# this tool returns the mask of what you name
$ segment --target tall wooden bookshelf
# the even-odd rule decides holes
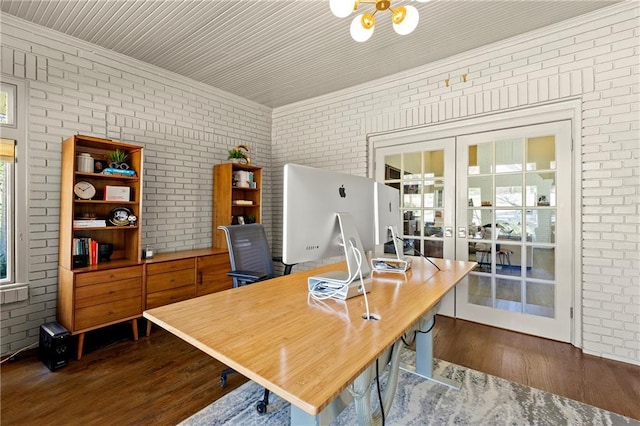
[[[120,322],[131,321],[135,340],[137,337],[137,318],[141,316],[144,307],[143,286],[143,265],[141,261],[141,232],[143,157],[143,150],[141,146],[86,136],[76,135],[63,141],[62,148],[59,243],[59,276],[57,313],[58,321],[73,334],[79,334],[77,357],[81,357],[85,332]],[[79,171],[77,156],[88,153],[96,162],[108,167],[110,153],[116,150],[124,151],[127,155],[126,166],[135,173],[132,177],[117,173],[105,174],[95,168],[91,171]],[[96,247],[102,245],[113,248],[109,260],[88,257],[84,252],[88,241],[96,241]],[[109,201],[104,198],[107,187],[125,189],[129,195],[128,200]],[[78,184],[95,189],[95,195],[89,198],[79,198],[73,187]],[[80,225],[78,220],[93,220],[97,222],[94,226]]]
[[[213,166],[213,246],[216,248],[227,249],[225,233],[217,227],[240,223],[261,223],[262,183],[262,168],[244,164],[225,163]],[[250,180],[238,180],[237,176],[251,176]]]

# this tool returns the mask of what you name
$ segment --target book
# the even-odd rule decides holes
[[[91,240],[90,243],[90,265],[94,265],[98,263],[97,252],[98,254],[98,242],[95,240]]]
[[[102,219],[77,219],[73,221],[73,226],[77,228],[82,227],[106,227],[106,220]]]
[[[104,174],[116,174],[124,176],[129,176],[131,177],[136,176],[136,172],[134,170],[109,168],[105,168],[102,172]]]

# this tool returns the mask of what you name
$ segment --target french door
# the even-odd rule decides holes
[[[477,322],[562,341],[571,341],[572,271],[572,206],[571,121],[561,121],[500,130],[474,133],[432,140],[398,140],[396,144],[375,149],[375,178],[401,190],[401,210],[406,253],[410,254],[414,249],[426,256],[475,261],[479,264],[443,303],[441,313]]]

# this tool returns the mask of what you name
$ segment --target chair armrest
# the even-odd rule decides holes
[[[270,276],[261,272],[249,271],[242,271],[239,270],[235,271],[231,271],[226,274],[232,278],[236,278],[242,281],[249,282],[253,282],[258,281],[269,278]]]

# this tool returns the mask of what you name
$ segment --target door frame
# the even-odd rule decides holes
[[[526,126],[563,120],[571,120],[572,155],[571,162],[573,170],[572,177],[572,217],[580,219],[573,224],[572,283],[573,317],[571,321],[571,338],[570,343],[577,347],[582,348],[582,292],[583,288],[582,269],[582,189],[580,183],[582,179],[582,171],[580,167],[582,154],[581,146],[582,102],[581,98],[572,98],[557,102],[549,102],[535,106],[495,112],[440,122],[398,129],[367,133],[366,138],[367,144],[368,176],[375,179],[375,149],[416,142],[460,136],[468,134]]]

